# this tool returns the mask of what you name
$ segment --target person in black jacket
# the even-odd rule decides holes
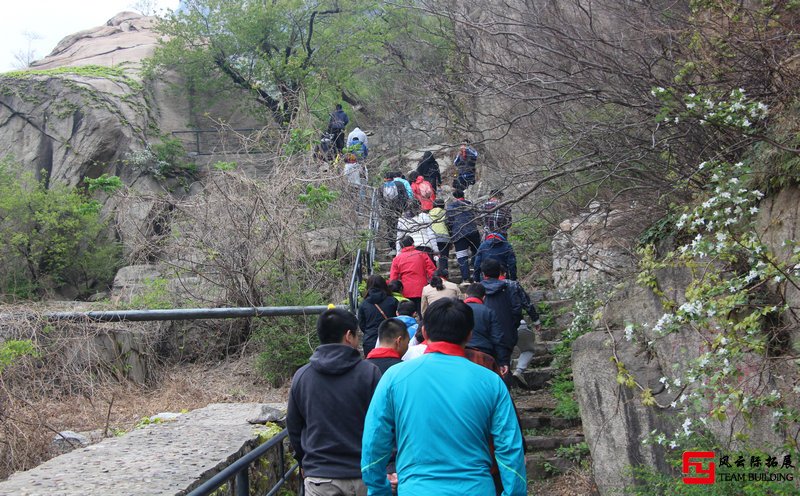
[[[382,373],[385,373],[388,368],[402,362],[402,357],[408,349],[410,338],[406,324],[402,321],[396,318],[392,318],[380,323],[378,334],[378,346],[373,349],[366,358],[369,361],[377,366]]]
[[[501,368],[504,378],[506,378],[510,362],[511,354],[518,339],[517,329],[522,316],[522,303],[517,292],[511,282],[500,278],[502,271],[502,267],[499,261],[490,257],[482,262],[481,267],[484,278],[481,283],[485,289],[486,295],[483,303],[496,313],[503,337],[498,352],[498,364]]]
[[[310,358],[310,363],[300,368],[294,376],[289,394],[286,422],[290,440],[301,469],[306,495],[330,494],[331,489],[340,495],[357,496],[366,494],[366,489],[361,479],[361,444],[366,413],[381,374],[376,366],[362,359],[358,351],[358,326],[355,316],[348,311],[333,308],[325,311],[317,321],[317,333],[321,344]]]
[[[424,177],[424,179],[430,183],[434,192],[437,192],[439,186],[442,182],[441,174],[439,166],[431,151],[425,151],[423,156],[416,169],[417,172]]]
[[[396,315],[398,302],[392,295],[384,278],[376,274],[372,274],[367,280],[367,296],[358,308],[358,320],[359,326],[364,333],[363,344],[364,356],[368,356],[371,350],[375,348],[378,337],[378,329],[382,322]]]
[[[349,122],[349,117],[344,111],[341,104],[336,104],[334,112],[332,112],[329,120],[328,131],[330,134],[334,136],[334,141],[335,147],[338,153],[341,153],[344,147],[344,141],[345,137],[344,133],[346,127]]]
[[[467,287],[466,292],[467,299],[464,300],[473,311],[474,323],[473,333],[467,347],[476,349],[492,356],[495,360],[500,365],[498,352],[502,346],[503,334],[497,316],[493,310],[484,305],[485,289],[481,283],[473,283]]]

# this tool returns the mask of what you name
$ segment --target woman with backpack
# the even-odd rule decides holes
[[[396,299],[392,296],[385,279],[381,275],[373,274],[367,280],[367,296],[360,305],[357,312],[359,327],[362,331],[364,335],[363,340],[363,346],[364,356],[367,356],[376,345],[378,337],[378,328],[383,321],[396,315],[398,303]]]
[[[409,175],[411,186],[414,197],[420,203],[422,211],[426,212],[432,209],[436,196],[436,195],[430,183],[421,175],[417,171],[413,171]]]

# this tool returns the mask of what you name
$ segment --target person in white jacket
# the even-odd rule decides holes
[[[354,138],[358,138],[358,140],[366,146],[368,146],[368,137],[359,127],[355,127],[348,135],[347,140],[347,145],[349,146],[353,144]]]
[[[397,251],[401,251],[400,241],[406,236],[411,236],[414,241],[414,245],[417,250],[429,253],[435,265],[436,263],[435,255],[438,255],[437,235],[432,228],[433,221],[427,213],[421,212],[418,205],[413,201],[407,208],[404,214],[398,219],[396,243]]]

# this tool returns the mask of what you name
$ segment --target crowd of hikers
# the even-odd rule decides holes
[[[527,386],[524,372],[534,355],[534,331],[540,328],[539,316],[529,296],[517,280],[516,254],[507,237],[513,218],[500,190],[494,190],[484,204],[476,206],[465,198],[465,190],[475,183],[478,153],[465,139],[453,161],[452,195],[444,201],[441,170],[432,152],[425,152],[416,169],[406,175],[399,171],[387,171],[379,188],[382,242],[393,258],[388,280],[376,273],[368,277],[364,297],[356,314],[332,307],[319,317],[316,328],[320,343],[307,364],[297,371],[291,385],[287,418],[290,440],[300,465],[307,496],[364,495],[527,495],[524,438],[509,390],[515,385]],[[345,156],[344,164],[357,164],[368,154],[367,135],[357,127],[343,141],[348,118],[339,106],[331,115],[328,133],[337,153]],[[454,250],[462,283],[449,282],[448,258]],[[521,350],[517,362],[510,359],[515,346]]]

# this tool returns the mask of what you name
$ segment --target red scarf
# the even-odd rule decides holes
[[[395,349],[391,348],[382,348],[378,347],[380,348],[375,348],[368,353],[367,359],[388,358],[395,358],[399,359],[401,358],[399,354]]]
[[[432,342],[428,343],[425,354],[430,353],[441,353],[447,355],[465,357],[464,347],[459,345],[447,342],[441,341],[436,342]]]
[[[482,304],[484,303],[483,300],[477,297],[469,297],[464,300],[464,303],[473,303]]]

